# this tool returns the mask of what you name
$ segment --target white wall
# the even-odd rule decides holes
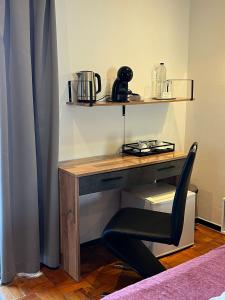
[[[57,29],[59,66],[60,92],[60,160],[111,153],[115,153],[123,142],[123,124],[120,107],[96,108],[71,107],[65,104],[67,96],[66,84],[72,73],[82,70],[92,70],[101,74],[104,90],[101,95],[110,92],[118,68],[123,65],[128,65],[134,70],[134,76],[129,88],[145,97],[150,96],[151,73],[154,65],[162,61],[166,63],[169,78],[186,78],[187,74],[188,50],[189,0],[122,0],[63,0],[56,0]],[[178,149],[183,149],[184,145],[185,121],[186,104],[182,103],[167,104],[127,107],[127,122],[126,127],[127,141],[148,138],[162,138],[176,143]]]
[[[129,87],[135,92],[139,93],[144,97],[150,97],[151,73],[154,65],[164,61],[168,71],[168,78],[186,78],[188,61],[189,0],[68,0],[56,0],[56,6],[59,77],[60,109],[60,153],[59,160],[66,160],[74,158],[116,153],[123,142],[123,124],[121,107],[90,108],[66,105],[67,95],[67,81],[72,78],[72,73],[82,70],[93,70],[101,75],[103,84],[103,93],[99,96],[110,93],[119,66],[128,65],[133,69],[134,77]],[[127,107],[126,130],[126,141],[134,141],[142,139],[157,138],[175,142],[178,150],[184,148],[186,103],[181,103],[175,104],[161,104]],[[97,237],[105,223],[119,206],[118,192],[111,192],[82,198],[81,209],[82,214],[86,214],[81,221],[82,241]],[[91,236],[86,227],[86,219],[88,219],[92,229]],[[90,207],[98,207],[96,214],[90,216]],[[99,225],[99,213],[104,211],[104,217]],[[112,206],[112,198],[118,202]],[[104,198],[103,202],[98,200]]]
[[[187,133],[186,140],[188,146],[194,140],[199,141],[199,150],[192,181],[199,187],[198,204],[198,215],[203,218],[216,223],[221,224],[221,200],[225,193],[225,145],[224,141],[225,131],[225,0],[193,0],[191,4],[190,35],[190,77],[195,78],[196,94],[195,92],[196,100],[187,108],[186,133]]]

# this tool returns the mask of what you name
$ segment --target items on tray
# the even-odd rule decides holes
[[[128,154],[138,156],[143,156],[161,153],[171,152],[175,150],[175,144],[173,143],[163,141],[155,140],[149,140],[145,141],[139,141],[135,143],[124,144],[122,147],[122,152]]]

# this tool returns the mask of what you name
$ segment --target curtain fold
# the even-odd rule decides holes
[[[9,167],[9,155],[8,148],[9,150],[8,129],[8,117],[7,98],[6,75],[5,55],[4,42],[4,36],[5,14],[5,4],[2,0],[0,3],[0,267],[1,274],[0,279],[2,278],[2,269],[5,273],[4,279],[13,278],[15,271],[15,264],[13,252],[12,230],[12,226],[11,222],[7,222],[11,217],[11,207]],[[7,252],[7,249],[12,249],[12,252]],[[7,228],[4,228],[6,224]],[[4,248],[1,246],[4,245]]]
[[[57,55],[55,13],[54,0],[0,0],[0,83],[1,107],[0,116],[1,120],[0,127],[0,231],[0,276],[2,284],[11,281],[16,273],[33,273],[39,270],[41,262],[51,267],[57,267],[59,263],[59,230],[57,172],[58,150],[58,94]]]

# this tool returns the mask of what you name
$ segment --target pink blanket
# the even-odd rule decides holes
[[[141,281],[125,288],[108,296],[104,297],[104,300],[180,300],[207,300],[213,297],[221,295],[225,290],[225,245],[213,250],[206,254],[159,274],[147,279]]]

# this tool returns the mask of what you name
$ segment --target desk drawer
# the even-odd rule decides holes
[[[156,179],[161,179],[168,178],[174,176],[180,175],[182,170],[183,165],[185,161],[185,159],[181,159],[179,160],[162,163],[158,165],[156,165]]]
[[[158,179],[162,179],[178,175],[181,173],[182,167],[184,162],[184,158],[180,160],[177,160],[163,163],[129,169],[118,171],[87,176],[81,177],[79,183],[80,195],[88,194],[103,191],[114,189],[119,189],[126,188],[142,184],[151,183]]]
[[[182,169],[185,159],[179,159],[181,160],[177,160],[163,163],[146,166],[139,168],[138,178],[137,179],[135,183],[136,184],[146,184],[151,183],[155,180],[158,180],[167,178],[179,175],[181,174]]]
[[[132,168],[134,169],[130,169],[118,171],[114,171],[109,173],[105,173],[94,175],[87,176],[83,177],[80,178],[80,195],[82,195],[92,193],[109,190],[114,189],[120,189],[126,187],[128,187],[134,185],[139,177],[140,172],[140,168]]]

